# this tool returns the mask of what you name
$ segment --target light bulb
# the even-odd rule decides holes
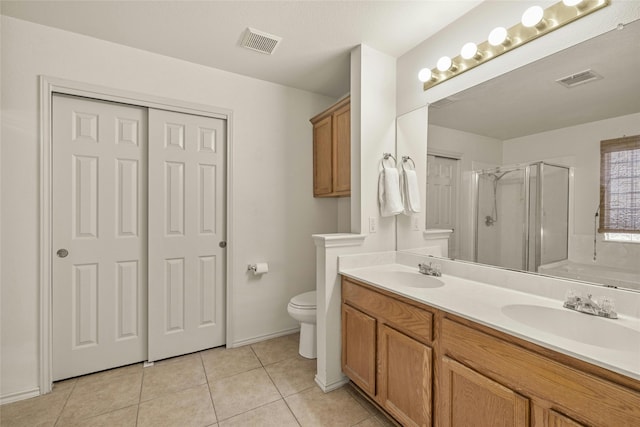
[[[493,46],[499,46],[507,41],[507,34],[508,36],[507,30],[503,27],[495,27],[490,33],[488,37],[489,43]]]
[[[539,24],[543,20],[544,10],[539,6],[532,6],[523,13],[521,23],[526,27],[533,27]]]
[[[432,73],[431,69],[427,68],[424,68],[419,71],[418,76],[419,80],[422,82],[426,82],[432,79]]]
[[[461,54],[462,58],[467,59],[467,60],[473,58],[477,55],[478,51],[478,48],[476,44],[472,42],[471,42],[464,44],[461,50]]]
[[[443,56],[438,60],[437,65],[437,69],[442,72],[449,70],[452,66],[452,59],[447,56]]]
[[[571,7],[576,6],[583,2],[583,0],[563,0],[563,4],[568,7]]]

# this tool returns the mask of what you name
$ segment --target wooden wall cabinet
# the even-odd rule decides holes
[[[342,282],[343,328],[343,372],[382,408],[404,426],[465,427],[469,426],[514,427],[604,427],[640,426],[640,381],[627,377],[462,318],[383,290],[343,277]]]
[[[310,119],[313,126],[313,187],[314,197],[337,197],[350,196],[350,97],[347,97],[328,109]]]

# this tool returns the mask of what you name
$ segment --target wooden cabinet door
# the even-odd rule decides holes
[[[333,181],[332,179],[333,188],[333,192],[340,195],[350,195],[350,103],[336,110],[333,114]]]
[[[553,410],[549,410],[548,414],[548,427],[585,427],[584,425],[575,421],[560,413]]]
[[[328,195],[333,192],[332,183],[332,158],[333,154],[332,141],[332,117],[328,116],[314,124],[313,129],[313,176],[314,196],[319,196]]]
[[[376,351],[376,319],[365,314],[343,303],[342,308],[342,370],[352,381],[371,396],[375,396]]]
[[[431,426],[432,402],[431,394],[432,390],[432,350],[425,345],[385,325],[380,325],[378,353],[379,361],[378,384],[378,402],[404,426]]]
[[[439,415],[442,427],[483,427],[487,426],[496,427],[526,427],[530,425],[529,400],[514,391],[447,357],[443,357],[441,365],[441,389],[439,395]]]

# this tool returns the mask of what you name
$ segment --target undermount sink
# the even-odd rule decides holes
[[[614,320],[593,316],[565,309],[523,304],[505,305],[501,311],[508,317],[520,323],[547,333],[582,343],[609,349],[624,351],[633,351],[637,352],[640,348],[640,332],[619,324]]]
[[[386,282],[396,284],[402,286],[414,288],[436,288],[444,286],[444,282],[432,276],[423,275],[418,272],[400,271],[381,271],[375,273],[376,278],[383,280]]]

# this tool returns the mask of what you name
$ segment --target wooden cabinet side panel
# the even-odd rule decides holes
[[[350,193],[350,169],[351,153],[350,136],[351,132],[350,121],[350,103],[335,111],[333,115],[333,191],[347,197]]]
[[[423,342],[429,343],[432,339],[433,327],[433,315],[429,312],[378,293],[352,282],[347,279],[343,279],[342,296],[344,300],[370,314],[374,314],[386,323],[388,323],[407,334]]]
[[[313,189],[315,197],[332,194],[332,163],[332,118],[329,116],[314,124],[313,129]]]
[[[364,391],[371,396],[375,396],[376,386],[376,320],[369,316],[345,304],[342,304],[342,370],[348,377]]]
[[[444,318],[442,326],[441,348],[444,353],[513,389],[526,391],[527,395],[549,402],[552,406],[559,407],[570,416],[594,425],[640,425],[640,393],[576,370],[507,342],[495,338],[473,329]]]
[[[442,407],[439,413],[441,427],[483,426],[501,427],[526,427],[530,425],[529,400],[512,390],[486,377],[445,356],[441,361],[441,401]]]
[[[432,425],[432,352],[430,348],[407,336],[384,325],[379,325],[378,354],[379,363],[378,376],[378,401],[384,408],[405,426],[416,426],[427,427]]]

